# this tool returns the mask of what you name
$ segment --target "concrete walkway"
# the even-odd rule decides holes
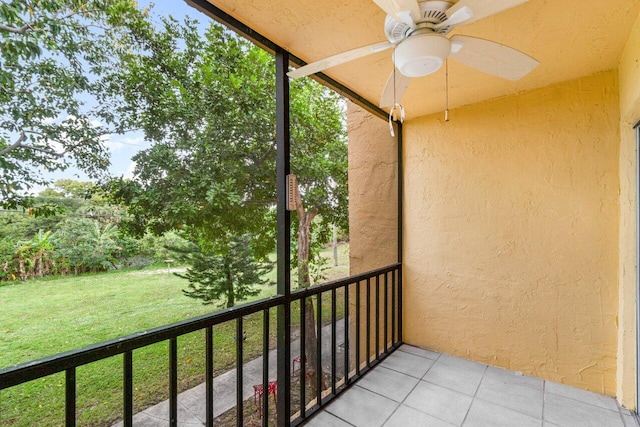
[[[206,387],[203,383],[178,395],[178,426],[192,427],[205,425],[206,410],[205,397]],[[216,417],[236,406],[236,370],[234,369],[214,378],[214,416]],[[133,422],[135,426],[148,427],[167,426],[169,422],[169,401],[166,400],[133,416]],[[243,395],[245,400],[253,397],[253,385],[262,384],[262,356],[243,365]],[[328,372],[331,368],[331,324],[322,328],[322,357],[323,371]],[[344,320],[339,320],[336,324],[337,360],[336,369],[338,373],[342,372],[344,359],[343,347],[344,339]],[[276,380],[277,349],[269,351],[269,380]],[[291,342],[292,359],[299,355],[300,345],[300,339]],[[114,425],[113,427],[123,427],[123,421]]]

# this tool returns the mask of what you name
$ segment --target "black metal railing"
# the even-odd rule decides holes
[[[133,426],[134,410],[133,377],[134,370],[133,351],[161,342],[169,341],[169,424],[174,427],[178,422],[178,338],[189,333],[205,330],[205,386],[206,426],[214,425],[214,326],[227,322],[235,322],[236,335],[236,425],[243,425],[243,409],[249,396],[243,391],[243,320],[246,316],[263,314],[262,353],[262,391],[260,405],[262,425],[268,425],[270,370],[269,362],[270,342],[270,311],[286,306],[293,311],[298,309],[301,321],[299,327],[299,352],[287,355],[287,361],[299,360],[298,375],[277,376],[288,380],[283,391],[278,394],[289,400],[290,414],[277,413],[278,425],[297,425],[305,421],[393,351],[401,342],[402,284],[400,263],[384,268],[317,286],[292,291],[289,298],[280,295],[164,326],[0,370],[0,393],[4,390],[61,372],[65,372],[65,424],[74,427],[77,415],[76,368],[118,355],[123,356],[122,379],[123,425]],[[305,343],[309,333],[316,334],[316,360],[307,361]],[[307,365],[317,367],[312,396],[307,393]],[[304,322],[310,306],[315,312],[315,329],[310,331]],[[294,337],[285,335],[286,348],[290,349]],[[291,328],[291,324],[284,329],[278,328],[278,335]],[[293,397],[292,390],[299,386],[299,394]]]

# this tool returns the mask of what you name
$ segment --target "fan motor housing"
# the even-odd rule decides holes
[[[454,3],[454,1],[428,0],[427,1],[421,0],[419,4],[422,14],[421,18],[416,21],[416,23],[421,23],[438,24],[447,19],[446,12]],[[413,32],[414,29],[410,27],[407,23],[402,22],[398,22],[390,16],[387,16],[385,21],[384,32],[388,40],[392,43],[400,42]],[[445,35],[452,29],[451,25],[434,32]]]
[[[396,47],[394,55],[394,61],[396,66],[402,74],[408,77],[422,77],[434,73],[440,69],[451,51],[451,44],[450,40],[443,36],[433,33],[424,33],[411,36],[402,42]]]

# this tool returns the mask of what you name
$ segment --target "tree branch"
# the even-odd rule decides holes
[[[20,34],[22,35],[26,34],[32,30],[33,30],[32,25],[32,24],[28,23],[30,24],[26,24],[23,26],[18,28],[16,27],[12,27],[1,24],[0,25],[0,31],[5,32],[16,34]]]
[[[26,133],[22,130],[20,137],[11,145],[0,151],[0,156],[3,156],[17,149],[22,148],[42,153],[59,158],[64,156],[68,152],[59,153],[55,151],[49,149],[23,144],[27,139]]]
[[[14,27],[0,24],[0,32],[8,32],[8,33],[24,35],[29,33],[35,31],[34,22],[31,22],[26,24],[21,27]],[[73,11],[63,16],[59,16],[59,13],[65,9],[61,9],[56,13],[52,14],[51,21],[56,21],[61,24],[65,24],[64,21],[69,19],[77,15],[86,16],[99,11],[98,9],[87,10],[83,11]],[[68,9],[72,9],[70,5],[69,5],[64,8]],[[44,16],[43,19],[47,19]]]
[[[46,154],[59,158],[65,156],[63,155],[67,153],[67,151],[60,153],[57,152],[52,150],[27,145],[23,145],[20,147],[34,151],[40,152]]]
[[[22,132],[20,137],[11,145],[0,151],[0,156],[2,156],[12,151],[21,147],[23,147],[23,142],[25,142],[27,138],[25,133],[23,132]]]

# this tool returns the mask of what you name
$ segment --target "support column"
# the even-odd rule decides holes
[[[398,263],[402,264],[403,260],[403,125],[398,122],[397,125],[397,139],[398,151],[397,155],[398,169],[398,186],[397,195],[398,199],[397,203],[398,209],[397,217],[398,231]],[[402,306],[403,296],[402,266],[401,264],[398,274],[398,339],[401,343],[403,340],[403,304]]]
[[[287,176],[290,172],[289,93],[289,81],[287,76],[289,61],[289,54],[282,49],[278,49],[275,54],[276,66],[276,134],[277,156],[276,162],[277,174],[277,293],[285,297],[285,305],[278,307],[277,329],[278,333],[277,363],[278,373],[278,413],[277,426],[288,426],[290,418],[290,302],[290,285],[291,281],[290,254],[290,213],[287,209]]]

